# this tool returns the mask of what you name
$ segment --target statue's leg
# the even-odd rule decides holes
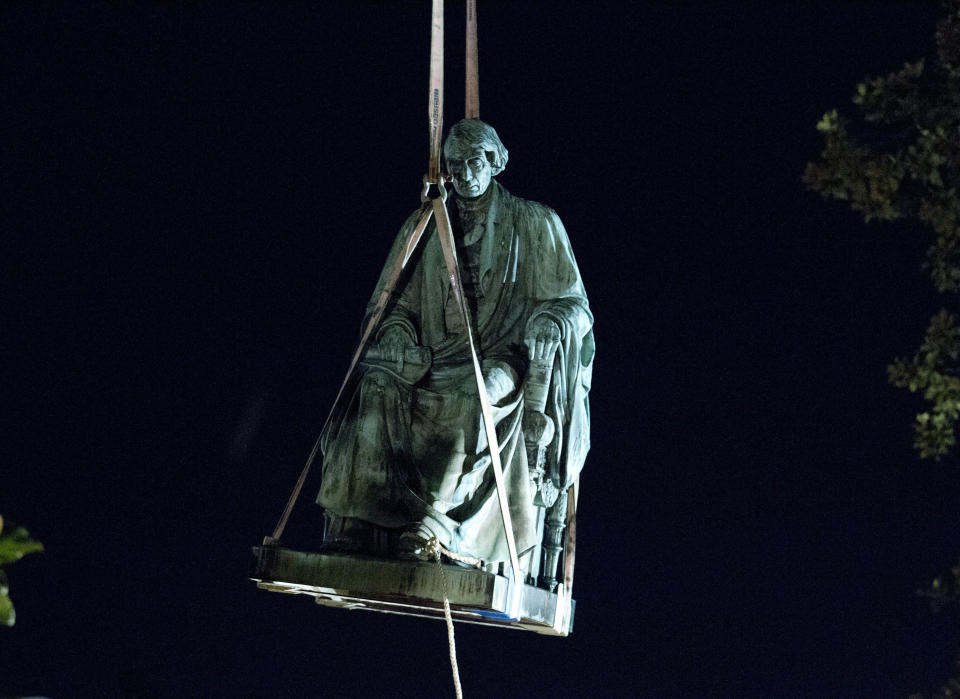
[[[410,493],[419,504],[419,510],[409,523],[400,539],[399,555],[406,558],[426,558],[425,543],[435,536],[446,549],[456,550],[456,528],[459,524],[445,514],[455,506],[451,499],[455,491],[467,457],[465,446],[465,428],[469,427],[474,407],[458,390],[461,384],[442,373],[433,375],[427,385],[415,390],[412,409],[411,450],[412,465],[409,482]]]
[[[410,389],[382,372],[372,371],[363,376],[341,420],[335,425],[325,445],[323,479],[317,502],[326,509],[324,542],[329,548],[383,554],[389,551],[390,531],[400,527],[411,519],[404,498],[408,466],[410,414],[409,409]]]
[[[462,434],[458,434],[456,423],[451,417],[458,410],[453,396],[427,388],[419,388],[414,391],[412,408],[411,445],[411,465],[407,484],[411,500],[415,505],[398,543],[398,555],[403,558],[426,560],[429,556],[426,550],[426,542],[435,536],[445,548],[450,548],[456,524],[444,515],[448,507],[442,498],[442,493],[449,488],[450,472],[464,457]]]
[[[442,393],[433,393],[423,390],[417,392],[417,403],[413,415],[416,425],[413,436],[420,485],[422,490],[430,494],[434,508],[443,512],[448,512],[461,506],[473,495],[479,484],[475,478],[465,478],[475,466],[489,463],[489,457],[478,394],[474,376],[467,365],[458,377],[453,389]],[[484,362],[485,389],[497,423],[511,412],[508,406],[516,403],[517,372],[505,361]]]
[[[455,379],[442,384],[437,379],[427,388],[417,390],[414,402],[412,440],[415,469],[411,484],[417,495],[429,506],[421,520],[413,524],[408,539],[411,543],[431,531],[446,548],[465,555],[487,559],[506,557],[503,526],[474,377],[467,366]],[[501,456],[515,530],[515,538],[532,544],[536,526],[535,515],[530,522],[527,510],[533,510],[520,429],[520,398],[516,390],[516,375],[507,364],[485,367],[501,451]],[[531,501],[531,506],[515,509],[514,503]]]
[[[324,511],[324,521],[323,540],[321,550],[348,553],[363,553],[379,556],[392,555],[396,548],[400,532],[398,528],[385,527],[354,517],[343,517],[329,511]]]
[[[322,549],[326,551],[359,552],[365,549],[365,541],[368,537],[367,527],[372,526],[357,518],[340,516],[330,511],[324,511],[324,518],[323,542]]]

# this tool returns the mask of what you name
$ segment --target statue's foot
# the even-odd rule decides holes
[[[402,533],[399,538],[397,553],[398,558],[406,560],[428,561],[433,559],[433,555],[428,547],[429,540],[433,538],[433,534],[427,528],[422,525],[418,525],[407,530]]]
[[[366,533],[370,526],[355,518],[343,517],[330,513],[325,513],[325,523],[321,551],[326,552],[349,553],[359,553],[365,550]]]

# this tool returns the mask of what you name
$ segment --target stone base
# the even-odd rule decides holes
[[[253,547],[250,577],[263,590],[313,596],[320,605],[443,619],[443,586],[436,563],[383,559],[337,553],[305,553],[272,546]],[[443,564],[452,616],[457,621],[528,630],[548,635],[565,636],[572,632],[574,601],[565,595],[561,585],[555,593],[529,585],[522,585],[519,619],[510,617],[508,611],[509,579],[503,576],[470,568]]]

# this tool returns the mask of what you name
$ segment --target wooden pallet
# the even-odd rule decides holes
[[[301,552],[273,546],[253,547],[250,577],[262,590],[314,596],[319,605],[443,619],[443,583],[436,563],[382,559],[346,554]],[[522,585],[519,618],[510,618],[508,607],[510,580],[504,576],[465,567],[443,564],[452,616],[457,621],[533,631],[546,635],[567,636],[572,632],[574,601],[565,595],[562,583],[554,593],[529,585]]]

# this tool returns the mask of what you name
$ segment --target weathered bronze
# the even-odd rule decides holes
[[[317,502],[325,508],[324,550],[425,560],[425,542],[433,536],[449,551],[485,560],[493,573],[508,555],[466,332],[444,260],[433,220],[421,246],[394,292],[386,314],[322,436],[323,478]],[[556,586],[558,554],[562,547],[568,489],[578,476],[589,448],[589,393],[594,352],[592,316],[566,231],[551,208],[510,195],[494,178],[506,167],[508,154],[493,128],[477,119],[466,119],[453,126],[444,145],[446,168],[456,193],[451,211],[460,270],[496,428],[514,534],[525,576],[551,590]],[[392,249],[368,309],[370,313],[418,217],[417,212],[405,222]]]

